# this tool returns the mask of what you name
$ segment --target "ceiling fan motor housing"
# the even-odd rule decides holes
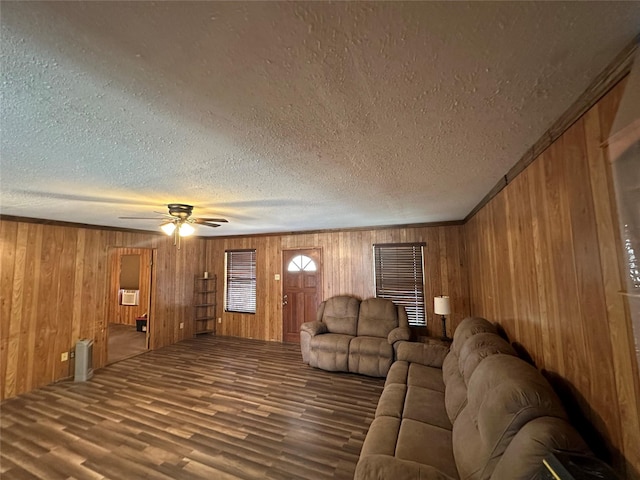
[[[182,219],[186,219],[191,216],[193,210],[193,206],[184,204],[179,204],[168,204],[169,213],[173,216]]]

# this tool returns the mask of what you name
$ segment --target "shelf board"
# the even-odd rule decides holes
[[[197,321],[202,321],[215,320],[215,317],[213,316],[209,316],[205,317],[200,317],[194,319]]]
[[[197,335],[199,334],[214,333],[214,330],[210,329],[206,329],[208,330],[204,330],[196,331],[195,334]]]

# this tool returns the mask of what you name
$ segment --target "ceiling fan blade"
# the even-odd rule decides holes
[[[212,227],[219,227],[220,225],[215,223],[203,222],[198,222],[199,225],[207,226]]]
[[[199,217],[193,219],[196,223],[211,222],[229,223],[227,219],[217,218],[207,218]]]
[[[134,217],[122,216],[117,218],[122,219],[135,219],[154,220],[164,220],[164,218],[156,217]]]
[[[162,215],[164,217],[172,218],[176,218],[178,217],[169,214],[165,212],[161,212],[155,211],[153,212],[159,215]]]

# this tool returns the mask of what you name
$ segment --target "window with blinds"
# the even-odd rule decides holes
[[[256,313],[256,249],[252,250],[230,250],[225,252],[225,311],[229,312],[248,313]]]
[[[405,306],[410,326],[426,326],[424,291],[423,253],[425,243],[409,243],[405,244],[373,244],[374,256],[374,272],[376,297],[391,299],[395,304]]]

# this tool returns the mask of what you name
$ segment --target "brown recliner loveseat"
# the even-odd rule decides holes
[[[316,321],[304,323],[301,327],[300,336],[303,362],[320,369],[356,373],[377,377],[385,377],[395,359],[395,345],[400,341],[409,339],[410,333],[406,312],[403,306],[396,306],[390,299],[372,298],[361,301],[353,296],[335,296],[321,303],[318,309]]]
[[[450,351],[445,346],[404,342],[397,347],[397,360],[389,371],[374,419],[365,439],[355,474],[355,480],[409,479],[436,480],[519,480],[539,478],[544,459],[551,451],[560,450],[580,454],[589,453],[586,444],[570,424],[560,401],[547,381],[536,368],[517,357],[512,347],[496,333],[495,327],[483,318],[469,318],[462,321],[455,331]]]

